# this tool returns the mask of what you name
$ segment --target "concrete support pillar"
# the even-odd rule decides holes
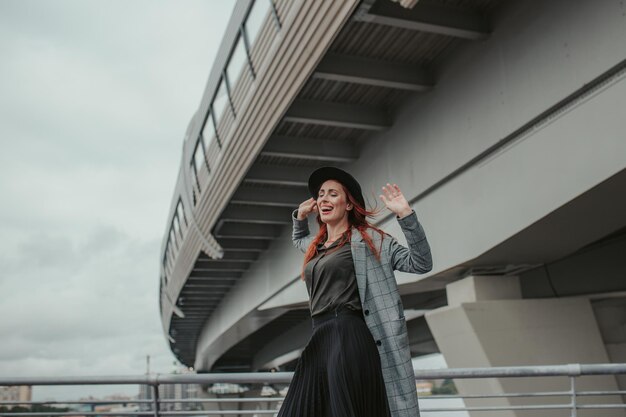
[[[583,298],[553,299],[522,299],[518,277],[490,276],[471,276],[447,285],[448,306],[431,311],[425,317],[436,342],[450,368],[569,364],[573,363],[610,363],[589,299]],[[518,378],[455,379],[460,394],[491,394],[542,391],[564,391],[569,389],[569,378],[565,377]],[[467,407],[543,404],[566,404],[570,402],[570,397],[523,397],[507,399],[465,399]],[[588,376],[576,378],[577,391],[588,390],[618,390],[615,376]],[[570,410],[542,410],[537,412],[521,411],[494,411],[470,412],[472,417],[491,417],[495,415],[506,417],[535,415],[545,417],[570,416]],[[621,396],[578,397],[578,404],[600,403],[605,404],[621,404]],[[625,416],[624,410],[594,410],[578,410],[578,417]]]
[[[594,301],[593,305],[595,313],[611,363],[626,363],[626,297],[620,296]],[[616,376],[620,390],[626,391],[626,375]],[[626,395],[623,395],[621,400],[626,401]]]

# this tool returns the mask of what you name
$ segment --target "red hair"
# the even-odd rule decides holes
[[[387,233],[369,223],[366,218],[369,217],[375,217],[382,209],[378,209],[368,210],[359,203],[352,195],[344,185],[340,183],[348,202],[352,204],[353,209],[348,211],[348,228],[346,232],[342,237],[338,245],[333,251],[339,249],[347,243],[351,242],[352,229],[353,225],[359,232],[378,261],[380,262],[380,251],[382,247],[382,238],[381,241],[381,248],[376,249],[372,239],[366,231],[368,228],[377,231],[383,238]],[[301,280],[304,280],[304,271],[307,263],[317,255],[317,247],[319,243],[327,237],[327,227],[326,223],[322,222],[319,210],[316,219],[319,226],[319,231],[309,246],[305,254],[303,266],[301,274]]]

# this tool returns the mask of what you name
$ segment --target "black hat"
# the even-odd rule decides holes
[[[331,179],[336,180],[345,186],[356,200],[365,208],[365,202],[362,193],[360,185],[354,177],[342,169],[330,166],[325,166],[317,169],[310,174],[308,181],[308,188],[313,198],[317,199],[319,189],[325,181]]]

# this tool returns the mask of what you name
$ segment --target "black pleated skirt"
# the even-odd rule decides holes
[[[390,417],[390,411],[382,373],[378,349],[360,311],[355,311],[344,307],[337,310],[313,318],[313,333],[297,364],[285,398],[278,413],[278,417]]]

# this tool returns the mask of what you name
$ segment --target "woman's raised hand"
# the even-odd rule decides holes
[[[382,194],[379,196],[388,209],[395,213],[399,217],[401,218],[411,214],[412,210],[408,203],[406,199],[396,184],[390,185],[392,184],[387,183],[387,185],[382,187],[384,195]]]
[[[299,205],[298,212],[297,216],[298,220],[303,220],[312,212],[313,212],[317,213],[318,209],[316,200],[315,199],[311,197],[310,199],[306,200]]]

